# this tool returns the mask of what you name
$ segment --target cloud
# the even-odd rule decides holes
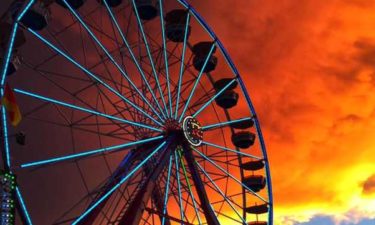
[[[375,194],[375,174],[371,175],[373,176],[368,177],[368,179],[364,182],[363,187],[363,193],[367,195],[374,194]]]

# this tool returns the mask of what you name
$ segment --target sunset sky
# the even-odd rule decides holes
[[[221,40],[238,68],[253,101],[260,121],[266,145],[271,168],[274,202],[274,225],[375,225],[375,96],[374,92],[375,88],[375,0],[234,0],[188,0],[204,18]],[[33,153],[24,151],[25,155]],[[55,23],[60,17],[57,14]]]
[[[223,0],[197,1],[191,2],[217,33],[227,48],[240,71],[255,104],[263,128],[271,165],[275,203],[275,225],[299,224],[304,225],[358,224],[363,225],[375,224],[375,97],[373,93],[375,82],[375,0],[303,0],[299,1],[291,0],[276,1],[236,0],[233,4]]]

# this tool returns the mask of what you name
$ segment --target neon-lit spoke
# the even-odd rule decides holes
[[[8,67],[12,53],[14,43],[18,27],[18,23],[14,23],[11,36],[9,47],[7,52],[6,55],[3,68],[1,82],[1,86],[3,87],[5,83],[6,73],[8,71]]]
[[[180,213],[180,217],[181,221],[183,221],[184,215],[183,209],[182,196],[181,187],[180,176],[180,172],[178,158],[177,151],[175,151],[175,158],[176,172],[176,176],[178,188],[179,205]],[[182,222],[181,224],[183,224]]]
[[[81,111],[95,115],[114,120],[122,122],[128,124],[136,126],[141,127],[160,132],[163,130],[155,128],[148,125],[143,124],[131,121],[113,116],[89,109],[74,105],[64,102],[50,98],[33,93],[19,89],[14,89],[15,92],[42,100],[60,105],[73,109]]]
[[[169,192],[170,179],[171,173],[172,161],[173,163],[172,159],[172,155],[170,155],[168,171],[168,173],[166,185],[165,196],[163,210],[163,215],[166,215],[167,213],[168,196]],[[166,224],[165,223],[165,218],[167,217],[163,216],[162,221],[162,225]]]
[[[2,121],[3,125],[4,139],[4,144],[6,159],[6,164],[9,169],[11,165],[10,158],[10,152],[8,136],[8,131],[6,115],[6,110],[4,106],[1,107],[2,111]],[[0,91],[3,92],[3,90]]]
[[[196,163],[199,168],[205,175],[214,186],[217,191],[224,199],[230,206],[235,212],[238,216],[243,222],[245,224],[247,224],[245,220],[236,209],[234,205],[232,204],[231,200],[229,200],[223,192],[213,180],[208,174],[201,166],[197,161]]]
[[[205,159],[217,168],[228,176],[232,178],[235,181],[242,186],[251,193],[263,201],[268,204],[268,203],[264,198],[260,196],[244,184],[239,180],[229,173],[224,169],[216,163],[210,159],[205,155],[192,146],[191,146],[194,151],[196,152]]]
[[[166,118],[166,116],[163,111],[163,110],[158,101],[154,92],[151,87],[151,86],[147,80],[146,76],[145,76],[144,72],[138,62],[122,30],[115,16],[112,11],[107,2],[107,0],[105,0],[103,1],[111,18],[117,29],[120,35],[122,40],[124,43],[130,54],[132,59],[141,75],[141,76],[147,87],[157,105],[164,118]]]
[[[28,32],[29,31],[35,36],[54,50],[58,53],[76,66],[91,77],[109,90],[127,103],[136,109],[155,123],[160,126],[164,126],[161,123],[144,111],[143,110],[128,99],[126,98],[106,83],[101,80],[101,79],[76,61],[61,50],[34,31],[32,29],[28,28]],[[161,119],[160,115],[156,114],[159,118],[160,119]]]
[[[161,88],[157,73],[155,67],[153,59],[151,53],[146,36],[144,32],[142,22],[139,16],[138,10],[136,6],[135,0],[132,0],[133,7],[135,14],[137,18],[138,25],[142,35],[143,41],[145,45],[147,53],[152,69],[155,78],[156,84],[157,82],[158,89],[160,93],[160,98],[161,98],[164,105],[165,110],[167,115],[169,115],[169,111],[167,108],[163,92]]]
[[[190,195],[192,199],[193,204],[195,212],[197,216],[199,224],[203,224],[202,223],[199,212],[196,201],[195,200],[194,194],[193,194],[189,178],[188,177],[187,171],[184,164],[182,157],[182,154],[180,149],[179,152],[178,150],[181,165],[188,188]]]
[[[159,0],[160,16],[160,20],[162,32],[163,45],[164,53],[165,69],[166,73],[167,85],[169,102],[170,110],[170,117],[172,118],[173,113],[172,106],[172,101],[170,85],[169,76],[169,67],[168,62],[167,47],[165,34],[164,21],[163,5],[162,2],[164,0]]]
[[[45,160],[38,161],[30,163],[23,164],[22,163],[21,168],[33,167],[34,166],[39,166],[47,164],[55,163],[78,158],[89,156],[101,153],[113,151],[121,149],[122,150],[125,148],[140,144],[151,142],[157,140],[159,140],[163,138],[163,136],[158,136],[156,137],[150,138],[142,140],[113,146],[91,150],[75,154],[67,155],[68,156],[57,157]]]
[[[29,2],[23,10],[18,16],[17,18],[17,22],[19,22],[27,11],[31,7],[35,0],[30,0]]]
[[[72,225],[76,225],[84,218],[90,213],[102,202],[106,199],[117,189],[135,173],[154,155],[166,144],[166,141],[165,141],[162,143],[150,154],[139,164],[123,178],[104,195],[100,198],[93,204],[82,214],[72,223]]]
[[[183,45],[182,57],[181,61],[179,77],[178,84],[177,96],[175,112],[175,119],[177,119],[178,115],[179,104],[180,98],[181,85],[182,81],[182,77],[184,69],[184,63],[186,51],[187,39],[188,29],[190,21],[190,13],[188,13],[187,18],[185,24],[184,42]]]
[[[207,130],[214,129],[222,127],[229,125],[238,123],[246,121],[250,121],[253,119],[250,117],[245,117],[247,118],[243,118],[235,120],[228,121],[220,123],[208,125],[207,126],[203,126],[202,129],[203,131]]]
[[[32,225],[32,221],[30,215],[28,211],[25,203],[21,193],[18,186],[16,186],[16,189],[17,197],[21,206],[27,221],[28,225]]]
[[[231,85],[237,80],[235,79],[232,80],[232,81],[227,84],[224,88],[217,93],[208,101],[202,106],[201,107],[200,109],[196,111],[194,115],[191,117],[195,117],[202,111],[213,101],[220,95]]]
[[[200,80],[202,75],[203,75],[203,71],[204,71],[207,64],[211,56],[212,55],[215,48],[215,41],[212,45],[208,55],[207,56],[203,65],[203,66],[200,71],[198,76],[190,93],[187,102],[185,104],[183,111],[180,116],[179,121],[180,123],[188,107],[193,95],[194,95],[195,91]]]
[[[69,4],[66,0],[62,0],[64,1],[71,12],[77,19],[89,34],[100,47],[105,53],[107,56],[120,72],[125,78],[132,86],[134,89],[139,95],[147,104],[154,113],[163,121],[163,120],[147,99],[138,88],[132,81],[126,73],[121,67],[115,60],[113,57],[100,41],[98,39],[95,35],[91,30],[81,18]]]
[[[261,159],[263,158],[259,157],[249,154],[239,151],[231,149],[226,147],[211,143],[204,141],[202,141],[202,145],[203,144],[214,147],[220,149],[231,152],[241,155],[252,158],[260,160]]]

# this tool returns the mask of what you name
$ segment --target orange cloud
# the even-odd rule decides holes
[[[369,1],[334,0],[328,1],[305,0],[301,1],[256,1],[240,0],[229,6],[227,1],[196,3],[195,5],[214,29],[227,47],[245,80],[256,107],[264,131],[270,159],[273,179],[276,221],[280,224],[293,224],[293,221],[307,221],[313,216],[319,214],[331,215],[339,221],[344,221],[350,218],[375,218],[375,200],[362,194],[366,190],[373,190],[373,180],[369,178],[375,171],[375,98],[373,94],[375,81],[375,2]]]

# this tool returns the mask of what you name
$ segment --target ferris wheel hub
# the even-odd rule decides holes
[[[190,144],[194,146],[198,146],[201,145],[203,137],[203,132],[201,124],[198,121],[198,120],[191,116],[188,116],[184,119],[182,127],[184,132],[184,135],[186,139]]]

